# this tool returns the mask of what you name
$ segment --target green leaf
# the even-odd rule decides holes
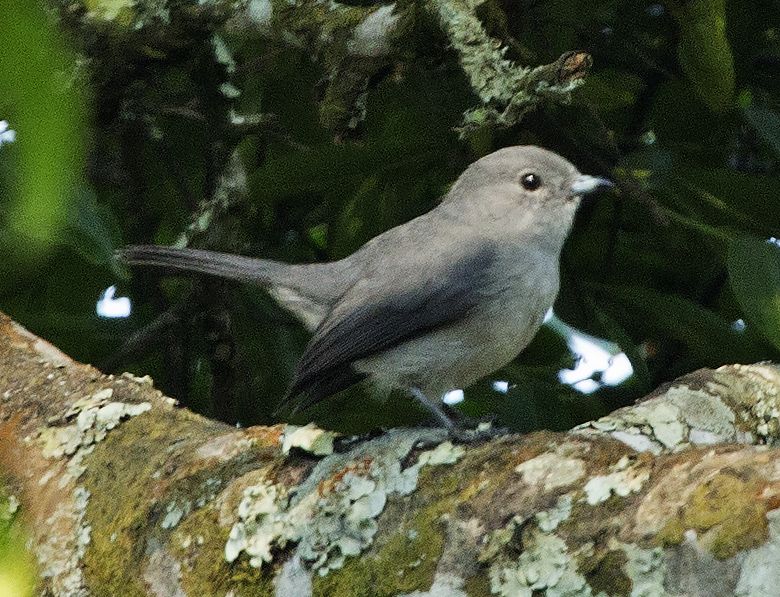
[[[682,69],[695,88],[698,94],[711,110],[718,113],[724,112],[731,107],[734,93],[735,81],[734,62],[729,42],[726,33],[726,21],[725,0],[689,0],[684,2],[675,3],[670,7],[680,26],[680,41],[678,47],[678,56]]]
[[[0,102],[12,107],[6,115],[11,128],[17,131],[15,146],[19,153],[19,169],[15,192],[8,207],[8,226],[31,240],[28,257],[33,258],[47,248],[64,225],[68,195],[82,171],[84,151],[84,99],[77,84],[78,80],[70,80],[76,68],[73,56],[39,3],[22,0],[14,0],[3,3],[3,16],[0,20],[0,38],[3,46],[0,52]]]
[[[647,147],[635,151],[623,157],[616,167],[616,171],[624,176],[632,178],[636,183],[649,190],[656,190],[666,184],[674,165],[674,156],[670,151],[653,147]]]
[[[744,113],[747,120],[750,124],[767,144],[772,148],[776,155],[780,157],[780,115],[771,110],[751,104],[744,109]]]
[[[84,188],[78,192],[70,207],[66,221],[66,225],[62,238],[62,243],[70,246],[87,261],[95,265],[113,265],[113,252],[119,245],[121,234],[118,222],[109,208],[98,204],[95,195],[88,189]]]
[[[780,193],[780,177],[770,174],[736,172],[727,168],[704,168],[694,167],[686,164],[675,172],[673,183],[676,187],[676,191],[687,198],[687,202],[702,208],[704,217],[701,221],[706,222],[711,226],[722,226],[741,230],[743,234],[765,237],[775,234],[780,227],[780,212],[777,208],[777,198]]]
[[[646,335],[666,339],[673,339],[684,345],[699,366],[711,366],[733,362],[760,359],[760,347],[752,346],[750,337],[733,330],[730,322],[718,314],[682,296],[663,293],[643,286],[620,286],[604,285],[600,288],[606,296],[627,313],[627,320],[633,322],[632,334]]]
[[[733,240],[729,247],[727,263],[732,290],[749,323],[757,327],[760,332],[780,350],[780,248],[777,244],[752,237],[741,237]]]
[[[575,93],[575,98],[580,98],[593,103],[602,111],[606,112],[621,109],[635,104],[638,96],[645,87],[643,80],[634,74],[613,69],[606,69],[588,76],[587,84],[579,88]]]
[[[652,379],[645,360],[639,349],[624,328],[605,311],[592,304],[596,321],[600,327],[604,330],[606,337],[618,344],[620,348],[626,355],[631,363],[634,371],[633,375],[635,380],[644,389],[648,391],[652,388]]]

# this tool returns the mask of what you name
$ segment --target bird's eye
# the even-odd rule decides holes
[[[541,178],[537,174],[533,173],[526,173],[521,178],[521,184],[526,190],[533,191],[537,189],[541,186]]]

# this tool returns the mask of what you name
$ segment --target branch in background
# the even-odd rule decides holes
[[[91,18],[126,27],[127,36],[146,28],[171,43],[164,35],[173,11],[183,10],[187,20],[213,30],[215,56],[228,72],[237,67],[227,44],[219,34],[222,29],[234,34],[258,33],[270,40],[286,46],[304,48],[325,69],[324,91],[320,104],[321,122],[339,138],[353,134],[365,118],[365,101],[369,83],[394,62],[409,59],[406,38],[421,26],[416,3],[374,5],[364,2],[352,4],[318,1],[274,3],[269,0],[238,2],[234,0],[215,0],[195,7],[176,8],[165,3],[145,1],[110,4],[110,10],[102,5],[87,13]],[[461,132],[484,126],[511,126],[517,124],[528,111],[543,101],[568,102],[573,89],[582,83],[592,63],[591,55],[580,51],[566,52],[553,63],[536,67],[521,66],[506,58],[507,47],[503,42],[489,36],[476,13],[478,3],[465,0],[428,0],[422,5],[433,14],[459,58],[461,66],[481,104],[465,113]],[[239,92],[228,83],[225,91],[231,95]],[[151,42],[147,36],[138,39],[146,45]],[[89,27],[94,21],[87,20],[83,23]]]
[[[369,2],[344,3],[317,1],[294,1],[283,3],[273,3],[268,0],[262,0],[239,6],[226,26],[231,31],[254,31],[281,45],[302,48],[323,68],[322,95],[319,105],[321,123],[339,139],[354,135],[365,118],[366,95],[371,81],[389,66],[398,53],[400,37],[408,28],[402,24],[406,14],[414,11],[398,11],[395,3],[377,6]]]
[[[212,224],[219,216],[229,212],[234,206],[242,204],[246,201],[247,191],[247,174],[237,149],[229,158],[225,167],[219,178],[213,195],[200,203],[196,212],[192,214],[191,222],[187,228],[179,237],[173,246],[183,248],[188,247],[194,238],[199,235],[207,232]],[[211,247],[215,249],[222,247]]]
[[[367,586],[375,596],[490,595],[691,594],[773,595],[780,539],[780,447],[780,370],[774,365],[729,366],[696,372],[661,388],[636,405],[568,432],[508,436],[478,445],[452,446],[438,429],[397,429],[375,438],[344,442],[344,452],[334,452],[333,434],[315,428],[282,426],[237,429],[193,415],[156,391],[148,379],[107,376],[74,361],[0,314],[0,462],[6,481],[0,503],[21,503],[21,508],[0,514],[25,521],[42,576],[42,590],[53,595],[123,594],[146,595],[364,595]]]
[[[167,334],[171,328],[180,324],[192,305],[191,301],[185,300],[172,306],[142,328],[132,333],[122,345],[99,364],[102,370],[111,371],[119,367],[124,363],[140,356],[147,354],[164,342]]]
[[[533,68],[519,66],[505,57],[507,49],[501,42],[488,36],[474,10],[474,6],[465,0],[430,0],[430,5],[452,45],[459,55],[461,65],[473,88],[483,105],[467,112],[463,118],[462,133],[486,125],[512,126],[520,121],[527,111],[546,99],[564,102],[569,101],[571,92],[582,83],[592,63],[592,58],[586,52],[576,51],[567,52],[550,64]]]

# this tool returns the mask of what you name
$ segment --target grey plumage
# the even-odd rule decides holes
[[[273,261],[205,250],[148,245],[134,245],[122,248],[117,253],[117,258],[126,264],[161,267],[169,274],[192,273],[208,275],[258,285],[268,289],[279,303],[290,310],[312,331],[326,315],[330,307],[349,286],[359,273],[350,270],[345,260],[331,263],[294,265]]]
[[[206,251],[137,245],[123,249],[119,256],[125,263],[159,266],[173,273],[192,272],[259,284],[315,333],[297,367],[289,396],[303,395],[306,406],[367,377],[381,386],[406,388],[438,400],[449,389],[465,387],[509,362],[531,341],[557,294],[560,251],[571,227],[580,196],[608,183],[603,179],[581,175],[571,163],[554,153],[530,145],[501,149],[472,164],[458,179],[440,205],[426,214],[377,236],[347,258],[333,263],[296,265]]]
[[[489,269],[495,258],[493,249],[488,243],[468,252],[456,261],[435,263],[436,270],[428,272],[426,277],[411,281],[417,284],[405,284],[399,279],[396,293],[386,293],[387,280],[383,275],[364,278],[343,296],[317,329],[297,367],[295,380],[288,393],[293,396],[306,391],[312,403],[327,397],[316,385],[318,380],[340,371],[345,372],[363,358],[378,354],[466,317],[470,311],[479,305],[481,297],[480,290]]]

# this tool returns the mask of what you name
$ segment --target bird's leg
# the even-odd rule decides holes
[[[464,427],[475,427],[480,423],[477,420],[461,412],[458,408],[443,402],[441,408],[451,420],[455,421],[458,426]]]
[[[440,405],[430,399],[418,388],[413,387],[410,391],[413,397],[427,410],[435,417],[437,421],[451,433],[460,430],[458,426],[444,411]]]
[[[464,426],[476,428],[481,425],[486,424],[492,425],[496,422],[498,415],[493,413],[477,417],[470,416],[465,414],[456,407],[443,403],[442,407],[446,414],[460,426]]]
[[[418,401],[423,406],[432,414],[442,426],[446,428],[451,438],[458,442],[467,443],[491,439],[500,435],[506,434],[508,430],[499,428],[489,427],[483,428],[479,427],[473,430],[464,429],[445,413],[444,409],[437,403],[431,400],[418,388],[411,388],[411,393]]]

